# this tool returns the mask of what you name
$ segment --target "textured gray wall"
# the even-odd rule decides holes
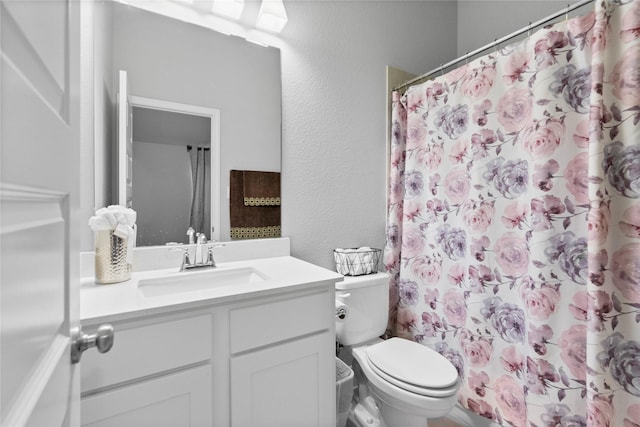
[[[383,248],[385,240],[386,169],[385,161],[386,143],[385,66],[390,65],[414,73],[421,73],[456,55],[456,2],[447,1],[285,1],[289,22],[282,33],[281,51],[283,87],[283,202],[282,211],[283,235],[291,237],[292,255],[333,270],[332,250],[337,247],[356,247],[364,245]]]
[[[567,7],[567,4],[571,4],[575,1],[543,0],[533,1],[529,0],[507,1],[490,1],[458,0],[458,20],[457,51],[459,56],[472,51],[511,33]]]

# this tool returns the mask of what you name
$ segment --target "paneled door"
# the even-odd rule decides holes
[[[0,162],[0,426],[74,426],[79,424],[79,373],[70,358],[71,339],[69,330],[78,323],[79,271],[79,221],[79,157],[80,23],[80,2],[76,0],[0,0],[0,39],[1,55],[0,78],[0,119],[1,139]]]

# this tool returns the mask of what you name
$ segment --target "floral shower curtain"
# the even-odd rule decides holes
[[[504,426],[640,426],[640,0],[596,1],[595,12],[546,27],[519,43],[491,53],[449,73],[409,89],[405,95],[394,94],[390,192],[385,267],[392,274],[390,332],[434,348],[454,363],[462,379],[458,399],[463,406]]]

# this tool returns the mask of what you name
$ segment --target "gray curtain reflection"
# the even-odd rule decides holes
[[[211,206],[210,195],[211,191],[210,184],[210,152],[209,148],[187,146],[190,156],[192,176],[192,195],[190,211],[190,226],[197,232],[202,232],[209,238],[211,233],[210,224]]]

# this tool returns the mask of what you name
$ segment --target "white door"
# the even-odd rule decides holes
[[[79,423],[79,373],[70,360],[70,329],[78,323],[79,271],[79,149],[80,2],[73,0],[0,0],[0,37],[1,55],[0,78],[0,126],[1,130],[0,179],[0,426],[73,426]]]
[[[128,92],[127,72],[123,70],[119,70],[119,86],[117,98],[118,136],[118,150],[117,154],[118,160],[118,204],[132,209],[132,175],[133,145],[132,134],[133,130],[132,123],[132,108]]]

